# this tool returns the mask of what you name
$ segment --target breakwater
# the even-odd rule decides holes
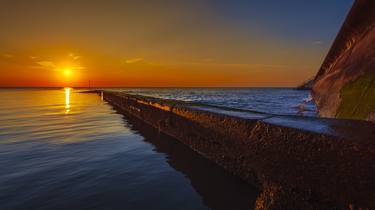
[[[246,181],[257,186],[262,192],[256,203],[256,209],[338,209],[375,208],[375,163],[375,144],[372,139],[375,134],[375,124],[362,121],[326,119],[274,115],[188,103],[172,100],[166,100],[117,92],[99,91],[104,100],[123,112],[138,118],[159,130],[175,138],[203,156],[211,160]]]

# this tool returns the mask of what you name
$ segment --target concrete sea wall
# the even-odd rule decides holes
[[[249,183],[256,185],[262,192],[256,203],[256,209],[375,209],[375,145],[374,141],[375,131],[375,124],[363,121],[323,119],[273,115],[187,103],[171,100],[166,100],[117,92],[101,92],[103,99],[123,112],[144,121],[160,131],[173,137],[208,159],[213,161],[233,174],[238,176]]]

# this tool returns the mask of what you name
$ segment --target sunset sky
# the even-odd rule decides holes
[[[346,15],[352,4],[353,0],[204,0],[60,0],[0,0],[0,86],[87,86],[89,79],[93,86],[154,86],[201,86],[294,86],[311,77],[317,72]]]

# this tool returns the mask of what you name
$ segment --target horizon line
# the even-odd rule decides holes
[[[0,86],[0,89],[22,88],[66,88],[87,89],[91,89],[110,88],[298,88],[295,86],[100,86],[96,87],[78,86]]]

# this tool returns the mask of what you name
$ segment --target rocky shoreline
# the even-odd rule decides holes
[[[375,134],[375,124],[363,121],[326,119],[290,116],[282,116],[251,112],[240,110],[225,109],[197,104],[192,104],[179,101],[159,99],[155,98],[108,91],[99,91],[105,101],[123,112],[131,115],[154,127],[160,131],[180,141],[195,151],[251,184],[255,185],[262,191],[256,202],[256,209],[375,209],[375,163],[375,144],[372,139]]]

